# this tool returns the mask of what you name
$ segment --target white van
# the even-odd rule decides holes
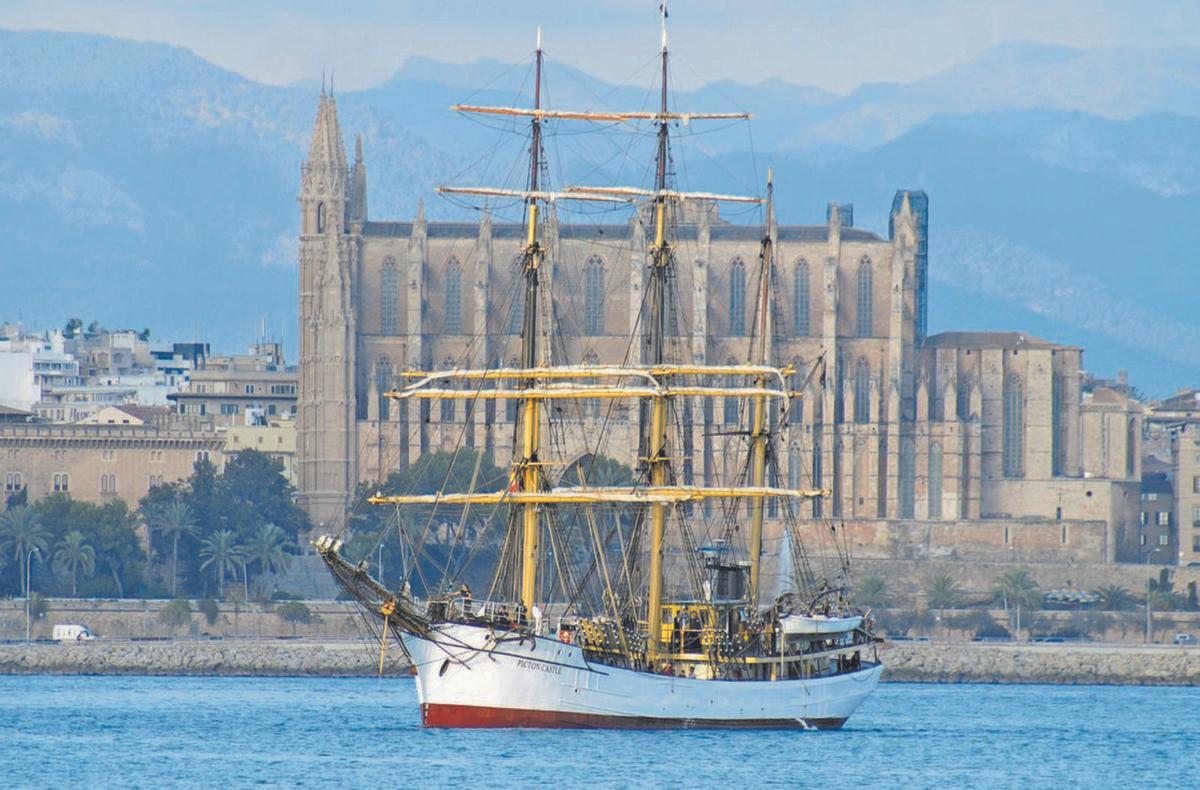
[[[65,642],[76,641],[90,641],[94,639],[94,636],[86,626],[77,624],[58,624],[53,627],[52,638],[54,641]]]

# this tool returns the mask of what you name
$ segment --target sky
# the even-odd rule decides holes
[[[221,66],[263,83],[282,84],[319,79],[323,70],[332,68],[342,89],[364,88],[384,82],[412,55],[459,64],[490,57],[507,62],[523,61],[532,49],[536,26],[544,26],[546,56],[620,85],[652,58],[658,46],[657,0],[421,0],[358,0],[351,4],[314,0],[0,0],[0,27],[97,33],[180,45]],[[1189,0],[851,0],[675,0],[669,4],[672,50],[677,53],[674,80],[682,89],[725,78],[748,83],[774,78],[844,93],[865,82],[916,80],[965,61],[1002,42],[1024,40],[1080,47],[1143,47],[1200,46],[1200,3]]]

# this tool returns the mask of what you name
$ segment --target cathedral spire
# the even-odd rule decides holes
[[[319,102],[308,159],[308,166],[332,166],[346,168],[347,162],[337,112],[336,100],[322,91]]]

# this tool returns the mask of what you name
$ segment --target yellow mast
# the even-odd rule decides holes
[[[537,197],[541,140],[541,116],[535,115],[531,118],[532,134],[530,165],[527,231],[524,272],[526,283],[522,339],[522,363],[525,368],[543,367],[543,361],[538,359],[538,284],[541,250],[538,241],[538,206]],[[541,552],[540,545],[539,504],[527,501],[522,508],[522,535],[520,601],[528,617],[537,601],[537,579]],[[522,448],[519,464],[520,490],[531,493],[540,492],[542,483],[539,456],[540,443],[541,401],[536,398],[525,398],[523,404]],[[541,31],[539,27],[536,53],[534,109],[540,109],[540,85],[542,62]],[[536,381],[524,381],[523,386],[534,386]]]
[[[665,23],[665,2],[662,8],[661,75],[660,115],[658,134],[655,213],[655,240],[652,252],[651,295],[651,323],[649,336],[651,364],[662,365],[665,361],[666,312],[670,250],[666,235],[666,170],[668,151],[668,136],[667,103],[668,53]],[[663,581],[663,558],[667,512],[665,503],[651,504],[647,630],[647,659],[653,663],[659,653],[662,627]],[[667,398],[658,394],[652,399],[651,406],[648,458],[651,486],[666,486],[669,461],[667,457]]]
[[[758,315],[759,319],[757,357],[751,364],[766,365],[770,358],[772,331],[771,321],[770,284],[773,251],[771,233],[773,205],[773,186],[768,172],[767,223],[769,229],[762,246]],[[751,486],[761,489],[765,483],[768,434],[767,417],[767,398],[764,393],[754,396],[752,406],[751,445]],[[755,607],[759,604],[764,511],[764,496],[751,499],[751,520],[748,551],[750,563],[750,604]],[[768,385],[765,377],[760,376],[757,383],[764,391]]]

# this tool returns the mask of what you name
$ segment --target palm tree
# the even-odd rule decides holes
[[[1130,591],[1120,585],[1106,585],[1096,590],[1096,594],[1100,596],[1103,609],[1109,611],[1121,611],[1133,608],[1134,600]]]
[[[1037,583],[1031,578],[1027,570],[1022,569],[1008,572],[999,576],[995,580],[996,586],[994,590],[994,595],[1003,600],[1005,610],[1009,611],[1010,606],[1015,607],[1017,614],[1016,626],[1019,632],[1020,610],[1033,611],[1040,608],[1042,599]]]
[[[27,506],[11,508],[0,517],[0,533],[2,537],[0,544],[0,553],[13,555],[17,560],[19,574],[23,568],[25,572],[20,580],[20,586],[24,597],[29,597],[28,583],[30,554],[34,551],[45,552],[47,548],[48,533],[41,523],[36,512]]]
[[[236,537],[231,530],[219,530],[203,542],[199,555],[205,558],[201,566],[201,570],[212,568],[218,580],[218,591],[224,591],[226,572],[231,572],[236,579],[237,568],[244,555],[244,548],[236,542]]]
[[[961,599],[961,591],[953,577],[944,573],[933,576],[928,582],[926,590],[928,608],[937,609],[939,620],[943,619],[944,609],[957,607]]]
[[[287,537],[285,532],[276,525],[268,523],[261,526],[253,538],[247,552],[247,560],[258,563],[258,571],[260,575],[269,573],[276,574],[283,572],[290,566],[291,556],[285,552],[285,547]]]
[[[172,597],[177,594],[177,571],[178,545],[180,537],[185,534],[194,534],[195,525],[191,509],[187,503],[178,499],[174,499],[161,511],[158,527],[163,534],[171,539],[172,543],[171,590]]]
[[[861,579],[854,590],[854,598],[856,602],[877,609],[886,606],[888,599],[888,592],[885,581],[880,576],[869,576]]]
[[[53,560],[59,568],[66,568],[70,570],[72,578],[72,598],[77,595],[77,577],[81,568],[85,576],[91,576],[95,570],[95,551],[86,541],[84,534],[78,530],[71,530],[58,542]]]

